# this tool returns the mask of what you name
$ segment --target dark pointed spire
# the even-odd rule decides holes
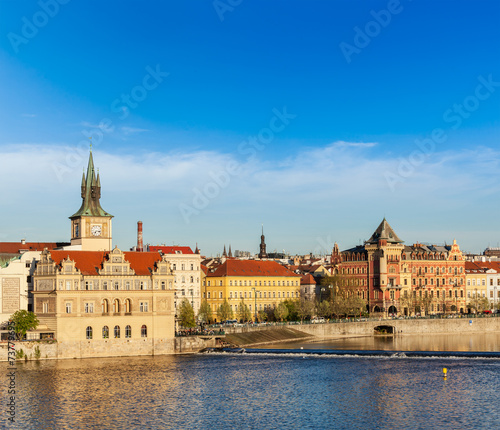
[[[196,243],[195,253],[194,251],[195,254],[200,254],[200,250],[198,248],[198,244]]]
[[[384,217],[384,218],[378,227],[367,242],[367,243],[374,244],[378,243],[379,240],[385,240],[389,243],[403,243],[396,234],[392,228]]]
[[[264,233],[263,228],[263,224],[262,226],[262,231],[260,247],[260,251],[258,257],[262,259],[263,258],[267,258],[266,246]]]
[[[226,248],[224,243],[223,257],[227,257]]]
[[[80,209],[70,217],[70,219],[82,216],[106,216],[111,217],[113,216],[103,210],[100,204],[101,188],[100,179],[99,175],[96,176],[93,159],[92,148],[90,148],[89,158],[86,176],[84,174],[82,178],[81,195],[83,200]]]
[[[229,248],[228,257],[231,258],[232,258],[231,244],[230,246],[229,244]]]

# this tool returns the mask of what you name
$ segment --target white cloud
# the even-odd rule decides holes
[[[100,169],[103,192],[102,203],[104,208],[116,216],[116,232],[127,237],[117,237],[118,243],[133,243],[134,231],[123,231],[123,225],[133,225],[136,218],[145,218],[157,241],[164,241],[173,233],[178,241],[201,242],[207,252],[211,251],[213,235],[222,230],[234,238],[233,245],[245,249],[235,241],[248,234],[243,226],[273,221],[276,232],[283,228],[289,248],[293,242],[299,251],[305,236],[311,240],[329,234],[340,242],[344,234],[352,240],[351,226],[356,224],[355,243],[363,234],[358,223],[366,222],[374,228],[384,215],[409,229],[430,229],[429,223],[460,231],[470,228],[470,223],[480,218],[485,226],[500,208],[498,174],[500,163],[500,151],[490,148],[436,152],[401,180],[392,192],[384,176],[384,172],[397,172],[401,159],[364,154],[359,145],[331,145],[303,150],[291,155],[285,160],[256,159],[240,164],[236,174],[227,174],[227,166],[238,162],[238,154],[228,154],[212,150],[142,153],[135,155],[105,152],[98,149],[93,151],[95,166]],[[80,202],[79,187],[83,168],[87,165],[88,153],[83,149],[50,145],[27,144],[2,147],[0,182],[7,185],[0,188],[0,200],[8,209],[3,214],[7,225],[23,224],[14,233],[16,241],[26,230],[37,232],[45,231],[44,218],[62,217],[61,236],[67,234],[63,219],[78,209]],[[192,205],[195,189],[203,193],[207,184],[215,183],[214,176],[230,179],[197,215],[193,216],[189,225],[185,224],[179,210],[181,204]],[[341,225],[344,230],[332,230]],[[265,158],[265,150],[259,155]]]
[[[129,135],[131,134],[145,132],[150,131],[147,129],[137,128],[125,126],[121,127],[121,129],[125,135]]]

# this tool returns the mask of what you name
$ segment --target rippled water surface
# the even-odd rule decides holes
[[[18,397],[15,426],[7,425],[4,413],[0,427],[27,429],[315,429],[431,429],[498,428],[500,397],[500,360],[492,359],[412,358],[310,356],[292,350],[283,354],[202,354],[187,356],[49,361],[19,365],[16,374]],[[443,366],[449,369],[447,381],[442,376]],[[7,394],[2,383],[2,397]]]

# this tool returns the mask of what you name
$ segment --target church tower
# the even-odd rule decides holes
[[[267,258],[266,246],[264,233],[263,230],[263,225],[262,227],[262,231],[260,247],[260,251],[258,257],[258,258],[262,259]]]
[[[89,159],[86,177],[83,173],[81,188],[82,205],[78,211],[70,217],[71,223],[71,245],[81,246],[81,250],[88,251],[108,251],[112,250],[112,228],[111,221],[112,215],[103,210],[100,204],[101,188],[99,173],[96,175],[93,162],[92,149],[90,149]]]

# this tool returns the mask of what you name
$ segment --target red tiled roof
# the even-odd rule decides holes
[[[301,277],[301,285],[309,285],[316,284],[316,282],[314,278],[311,274],[308,274]]]
[[[59,247],[66,245],[69,245],[69,243],[52,242],[28,242],[24,243],[18,242],[0,242],[0,253],[18,254],[22,251],[42,251],[46,248],[50,250]]]
[[[149,246],[150,253],[151,252],[160,252],[160,251],[164,254],[194,254],[190,247],[186,246]]]
[[[485,272],[486,270],[493,269],[497,271],[498,272],[500,272],[500,262],[488,262],[476,261],[472,262],[470,261],[466,261],[465,264],[465,268],[466,272]]]
[[[55,261],[57,265],[61,265],[61,261],[68,258],[75,262],[76,267],[83,275],[97,275],[99,270],[103,268],[103,262],[109,260],[109,252],[99,251],[66,251],[51,251],[51,258]],[[124,252],[125,260],[129,262],[131,268],[135,271],[136,275],[145,276],[150,275],[155,266],[155,263],[161,260],[161,256],[156,252]]]
[[[208,272],[208,268],[205,265],[201,264],[200,266],[202,271],[203,271],[206,276]]]
[[[301,276],[292,272],[288,269],[276,262],[272,261],[248,260],[235,260],[231,259],[226,261],[216,269],[213,273],[209,273],[207,276],[213,277],[228,276],[278,276],[299,277]]]

